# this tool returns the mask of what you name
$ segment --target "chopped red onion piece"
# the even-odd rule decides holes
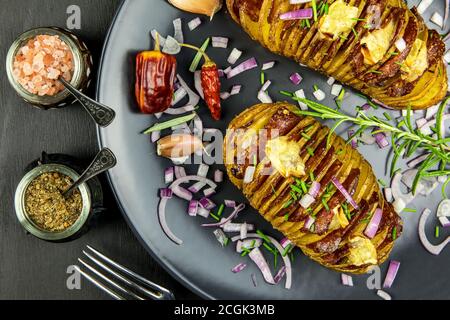
[[[315,201],[315,198],[313,197],[309,194],[305,194],[301,199],[299,203],[304,209],[308,209]]]
[[[384,148],[388,146],[389,146],[389,142],[386,137],[383,133],[380,132],[375,134],[375,139],[377,143],[380,148]]]
[[[217,240],[221,245],[223,247],[225,247],[228,241],[228,238],[224,232],[220,229],[217,229],[213,232]]]
[[[224,70],[225,75],[228,75],[232,69],[232,67],[230,66],[225,69]]]
[[[344,196],[348,202],[352,205],[355,210],[358,210],[359,208],[357,204],[350,194],[343,186],[336,177],[332,177],[332,182],[336,187]]]
[[[394,260],[390,261],[390,262],[386,277],[383,286],[383,288],[391,288],[392,285],[395,279],[398,272],[400,266],[400,262]]]
[[[274,275],[274,280],[277,285],[283,278],[284,276],[285,278],[286,272],[286,266],[282,266],[275,276]]]
[[[203,224],[202,227],[220,227],[226,224],[235,218],[241,211],[245,209],[245,204],[241,204],[234,208],[234,210],[226,219],[222,219],[222,221],[218,223],[208,224]]]
[[[163,188],[161,189],[160,190],[160,197],[163,198],[170,198],[168,199],[172,198],[173,192],[170,188]]]
[[[362,110],[366,111],[370,109],[372,107],[367,103],[366,103],[362,105],[361,108]]]
[[[216,192],[217,191],[213,188],[209,188],[204,190],[204,195],[205,197],[209,197],[215,194]]]
[[[232,95],[228,92],[223,92],[221,94],[220,92],[220,97],[222,100],[226,100]]]
[[[235,48],[234,47],[230,54],[227,60],[228,63],[232,65],[236,63],[241,56],[243,52]]]
[[[163,47],[165,44],[166,38],[162,36],[161,35],[156,29],[152,29],[154,30],[151,30],[151,34],[154,41],[156,41],[157,36],[158,37],[160,45],[161,46]]]
[[[234,273],[238,273],[245,269],[248,266],[244,263],[239,263],[239,264],[234,267],[233,267],[231,271]]]
[[[320,190],[321,184],[319,182],[315,181],[313,181],[310,188],[308,192],[313,198],[316,198]]]
[[[188,201],[192,200],[193,196],[191,192],[188,190],[180,186],[177,186],[172,188],[173,193],[178,197],[182,199],[184,199]]]
[[[252,69],[257,68],[258,64],[255,58],[251,58],[243,62],[239,65],[232,69],[227,73],[227,79],[230,79],[244,72]]]
[[[445,199],[441,201],[438,207],[437,213],[437,217],[450,217],[450,201],[449,199]]]
[[[358,140],[367,145],[371,145],[375,143],[376,141],[375,137],[373,135],[366,131],[363,131],[361,134],[361,135]]]
[[[298,73],[295,73],[290,76],[290,81],[295,85],[299,85],[302,81],[303,80],[302,76]]]
[[[389,294],[382,290],[377,290],[377,295],[383,299],[386,300],[392,300],[391,296]]]
[[[199,165],[197,175],[199,176],[206,177],[208,173],[209,169],[209,166],[205,164],[204,165],[203,163]]]
[[[266,260],[263,255],[259,248],[254,248],[249,254],[249,256],[252,260],[257,265],[261,272],[266,282],[270,284],[275,284],[275,282],[272,274]]]
[[[426,154],[419,156],[408,162],[407,164],[409,168],[413,168],[415,167],[426,159],[429,155],[429,153],[426,153]]]
[[[246,238],[247,238],[248,229],[247,228],[247,223],[243,223],[241,226],[240,231],[240,236],[242,240]]]
[[[165,183],[167,184],[173,182],[174,178],[174,167],[172,166],[165,169]]]
[[[158,141],[160,139],[161,135],[161,131],[155,131],[151,133],[151,139],[152,143],[154,143]]]
[[[358,146],[358,142],[355,136],[351,141],[352,148],[356,149]],[[354,130],[348,130],[348,134],[347,132],[348,138],[351,138],[355,134]]]
[[[313,225],[315,222],[315,218],[311,216],[308,216],[308,217],[304,225],[304,228],[308,230],[310,230]]]
[[[198,208],[197,215],[205,218],[208,218],[210,214],[210,211],[200,206]]]
[[[178,19],[173,20],[173,24],[175,32],[174,33],[174,37],[178,43],[184,43],[184,38],[182,28],[182,23],[181,18],[176,18]]]
[[[393,201],[393,197],[392,190],[391,188],[384,188],[384,193],[386,200],[387,201],[391,203]]]
[[[251,183],[253,181],[256,167],[254,166],[248,166],[246,169],[243,182],[246,184]]]
[[[194,30],[201,25],[202,22],[200,18],[198,17],[196,18],[195,18],[188,22],[188,26],[190,31],[193,31]]]
[[[230,95],[235,95],[239,94],[242,88],[242,85],[234,85],[231,90],[230,93]]]
[[[225,75],[225,73],[223,69],[218,69],[219,78],[223,78]]]
[[[267,62],[262,65],[262,71],[268,70],[274,67],[276,62],[274,61],[269,61],[271,62]]]
[[[236,202],[232,200],[224,200],[224,203],[226,207],[231,208],[235,208],[236,206]]]
[[[220,183],[224,181],[223,180],[224,175],[222,171],[217,169],[216,171],[215,169],[214,176],[214,180],[216,183]]]
[[[175,235],[168,226],[167,224],[166,217],[166,206],[168,199],[169,198],[161,198],[158,208],[158,215],[159,221],[164,233],[168,236],[167,237],[175,243],[179,245],[180,245],[184,242],[176,236]]]
[[[187,96],[187,91],[183,88],[185,87],[179,87],[174,93],[174,95],[171,106],[174,106],[180,102],[183,98]]]
[[[331,77],[329,77],[327,81],[327,83],[330,87],[331,86],[335,83],[335,78]]]
[[[175,166],[174,169],[176,179],[179,179],[186,176],[186,172],[184,168],[184,167],[179,166]]]
[[[241,232],[242,230],[242,228],[244,228],[248,231],[253,231],[255,228],[253,224],[241,223],[237,223],[227,222],[222,225],[224,231],[227,232],[233,233],[234,232]],[[221,222],[223,222],[226,220],[224,219],[223,218]]]
[[[333,84],[332,87],[331,91],[331,95],[338,97],[340,94],[343,88],[343,86],[339,84]]]
[[[284,248],[285,248],[289,245],[293,243],[286,237],[281,240],[280,241],[281,246]]]
[[[201,72],[202,71],[198,70],[194,72],[194,80],[195,88],[198,93],[203,100],[204,100],[204,94],[203,89],[201,83]]]
[[[192,200],[189,202],[188,211],[189,216],[196,216],[199,208],[199,202],[196,200]]]
[[[259,91],[257,97],[260,102],[265,103],[272,103],[273,101],[272,99],[267,92],[263,91]]]
[[[202,188],[206,186],[206,184],[202,182],[196,182],[196,183],[189,187],[188,190],[193,193],[198,193]]]
[[[295,97],[301,99],[305,99],[306,97],[303,89],[300,89],[294,92]],[[300,107],[301,110],[305,111],[309,108],[308,107],[304,102],[298,101],[298,103]]]
[[[216,207],[216,204],[211,200],[208,198],[204,197],[199,201],[201,206],[201,207],[206,208],[204,209],[210,210]]]
[[[228,47],[228,43],[229,39],[225,37],[212,37],[212,46],[216,48],[226,48]]]
[[[178,41],[174,38],[170,36],[168,36],[162,49],[162,52],[171,55],[176,55],[181,52],[181,47]]]
[[[193,111],[199,102],[200,101],[200,97],[192,91],[186,83],[181,77],[180,75],[176,75],[181,85],[186,91],[189,97],[189,99],[188,103],[184,106],[176,108],[171,108],[167,109],[164,113],[174,115],[182,114],[191,111]]]
[[[313,9],[311,8],[304,8],[306,9],[301,9],[284,13],[280,15],[280,19],[283,20],[292,20],[307,19],[311,19],[313,16]]]
[[[380,208],[377,208],[374,213],[371,219],[364,232],[364,233],[368,238],[373,239],[376,234],[379,228],[380,223],[382,218],[383,212]]]

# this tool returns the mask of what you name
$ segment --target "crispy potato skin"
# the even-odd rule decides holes
[[[304,117],[295,114],[296,106],[285,103],[255,105],[241,113],[230,123],[224,143],[224,154],[227,173],[230,179],[244,194],[250,203],[262,216],[287,237],[308,256],[326,267],[339,271],[359,274],[367,272],[372,264],[354,264],[349,258],[349,241],[356,237],[364,237],[364,231],[369,222],[371,214],[378,208],[383,211],[382,221],[375,237],[370,240],[376,251],[378,265],[386,260],[393,246],[393,234],[400,235],[402,230],[401,220],[388,202],[384,199],[370,165],[361,155],[341,138],[332,133],[329,147],[326,142],[329,130],[311,117]],[[291,199],[291,185],[297,183],[294,177],[284,178],[278,171],[271,167],[270,161],[263,151],[266,141],[283,135],[301,146],[300,156],[305,166],[306,176],[295,177],[307,183],[311,182],[311,173],[315,180],[322,185],[315,202],[310,206],[311,211],[302,209],[297,200],[286,206]],[[331,180],[335,176],[348,191],[359,206],[359,211],[348,205],[351,218],[345,226],[335,221],[337,214],[346,201],[343,195],[333,187]],[[247,167],[256,165],[253,181],[244,184],[243,178]],[[303,227],[309,215],[314,215],[316,220],[314,228],[309,230]],[[237,164],[238,160],[244,154],[251,160]],[[325,208],[321,199],[328,193],[327,202],[329,209]],[[277,135],[273,130],[277,127],[282,129]],[[252,144],[244,143],[250,136]],[[270,135],[267,139],[263,138],[268,130]]]
[[[443,61],[445,46],[437,32],[433,30],[429,30],[415,8],[410,10],[402,0],[344,0],[348,5],[358,8],[359,21],[355,22],[353,29],[337,39],[323,34],[319,30],[320,16],[317,22],[310,18],[310,28],[303,27],[300,20],[283,21],[279,18],[280,14],[290,11],[310,7],[312,3],[290,5],[288,0],[226,0],[227,7],[232,18],[254,39],[273,52],[292,59],[352,87],[379,102],[396,109],[425,109],[438,103],[445,97],[448,88],[446,68]],[[365,64],[362,52],[364,46],[359,41],[371,32],[384,28],[391,20],[395,23],[395,31],[389,43],[389,47],[381,60],[371,65]],[[414,82],[407,82],[404,64],[417,38],[426,42],[428,64],[426,69]],[[401,39],[405,40],[406,48],[400,53],[394,43]],[[336,0],[328,0],[328,4],[332,5]]]

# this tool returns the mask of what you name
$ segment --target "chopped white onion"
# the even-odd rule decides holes
[[[251,183],[253,181],[256,168],[255,166],[248,166],[245,171],[244,180],[242,181],[246,184]]]
[[[353,280],[351,276],[345,274],[341,274],[341,277],[342,283],[344,286],[348,286],[353,287]]]
[[[168,36],[162,49],[162,53],[163,52],[170,55],[176,55],[181,52],[181,47],[176,39],[170,36]]]
[[[306,97],[303,89],[300,89],[294,92],[295,97],[302,99],[305,99]],[[300,101],[298,101],[298,103],[300,107],[300,109],[304,111],[308,108],[306,104]]]
[[[339,84],[333,84],[331,90],[331,95],[336,96],[336,97],[339,96],[339,95],[342,90],[343,86]]]
[[[210,214],[210,211],[200,206],[198,208],[197,215],[205,218],[208,218]]]
[[[232,233],[235,232],[242,232],[242,228],[244,228],[248,231],[253,231],[254,229],[254,225],[245,223],[237,223],[225,222],[225,218],[220,221],[225,223],[222,226],[223,230],[226,232]],[[242,237],[241,240],[243,240]]]
[[[220,92],[220,97],[222,100],[226,100],[232,95],[228,92],[223,92],[221,94]]]
[[[225,247],[228,241],[228,238],[224,232],[220,229],[216,229],[213,233],[215,235],[216,239],[221,245],[223,247]],[[235,270],[235,269],[237,270],[232,272],[237,272],[235,273],[242,271],[245,267],[247,265],[243,264],[241,264],[232,269]]]
[[[443,18],[438,12],[434,12],[429,20],[441,28],[443,28],[444,23],[444,19]]]
[[[315,91],[314,90],[313,94],[318,101],[323,101],[326,97],[325,93],[320,89],[319,89]]]
[[[239,94],[242,88],[242,85],[233,85],[233,86],[230,92],[230,95],[235,95]]]
[[[269,61],[271,62],[267,62],[262,65],[262,71],[268,70],[274,67],[276,62],[274,61]]]
[[[212,37],[212,46],[215,48],[227,48],[228,46],[229,39],[225,37]]]
[[[214,176],[214,180],[216,183],[220,183],[224,181],[223,180],[224,175],[222,171],[217,169],[216,171],[215,169]]]
[[[267,92],[263,91],[259,91],[257,96],[258,100],[262,102],[263,103],[272,103],[273,101],[272,99]]]
[[[392,189],[390,188],[384,188],[384,194],[386,201],[388,201],[390,204],[393,200]]]
[[[327,81],[327,83],[330,87],[331,86],[335,83],[335,78],[331,77],[329,77]]]
[[[261,91],[267,91],[270,86],[272,82],[269,80],[267,80],[262,86],[260,90]]]
[[[315,201],[315,198],[313,197],[309,194],[305,194],[301,199],[299,203],[304,209],[308,209]]]
[[[247,239],[245,240],[238,240],[236,244],[236,252],[241,253],[243,252],[243,248],[250,250],[251,249],[259,247],[262,245],[262,240],[260,239]]]
[[[173,95],[173,99],[171,105],[172,107],[179,103],[183,98],[187,96],[187,92],[184,87],[181,86],[175,91]]]
[[[196,18],[195,18],[188,22],[188,26],[190,31],[193,31],[194,30],[201,25],[202,22],[200,18],[198,17]]]
[[[184,43],[184,38],[182,28],[182,22],[181,18],[176,18],[178,19],[173,20],[174,31],[174,38],[180,43]]]
[[[238,60],[241,56],[242,55],[242,51],[238,50],[237,48],[233,48],[233,49],[230,54],[227,60],[228,63],[232,65],[234,65]]]
[[[406,48],[407,47],[406,42],[404,39],[405,38],[402,38],[398,39],[395,43],[396,48],[400,51],[398,52],[403,52]]]

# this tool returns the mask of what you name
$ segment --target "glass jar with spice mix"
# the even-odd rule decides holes
[[[71,95],[58,80],[61,77],[72,84],[78,90],[85,91],[89,84],[92,66],[92,56],[84,43],[74,34],[70,31],[55,27],[44,27],[30,30],[20,35],[10,48],[7,57],[6,68],[9,82],[18,94],[27,102],[39,108],[45,109],[63,107],[74,101]]]
[[[100,182],[95,178],[81,185],[67,196],[63,197],[63,192],[79,177],[82,170],[74,163],[74,158],[60,154],[48,155],[44,152],[42,158],[34,162],[28,167],[27,172],[18,185],[15,196],[15,209],[19,221],[28,232],[39,238],[50,241],[64,241],[74,239],[85,232],[92,217],[102,210],[103,198]]]

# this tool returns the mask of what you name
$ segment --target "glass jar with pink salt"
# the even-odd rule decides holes
[[[18,94],[27,102],[37,107],[44,109],[63,107],[75,101],[59,80],[63,78],[78,90],[85,91],[89,84],[92,65],[92,56],[84,43],[75,35],[69,31],[54,27],[32,29],[22,34],[12,45],[7,56],[7,71],[9,81]]]

